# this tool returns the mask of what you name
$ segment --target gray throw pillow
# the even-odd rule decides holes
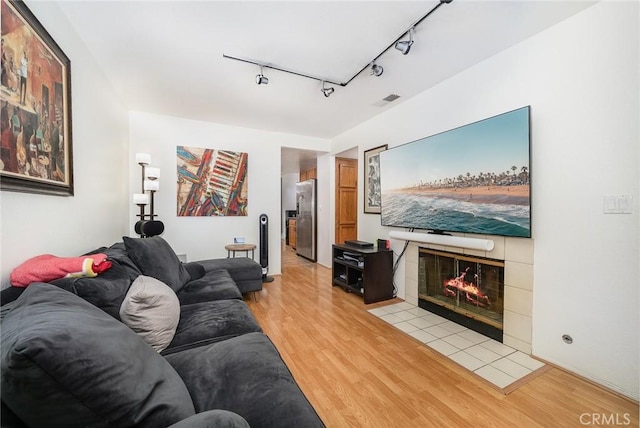
[[[169,363],[126,326],[76,295],[49,284],[34,283],[16,300],[16,304],[3,320],[0,356],[1,376],[0,389],[3,401],[27,426],[88,426],[95,427],[118,426],[157,427],[170,425],[195,414],[193,403],[183,381]]]
[[[147,238],[138,238],[122,237],[129,256],[144,275],[153,277],[163,282],[177,292],[191,279],[189,274],[180,261],[172,248],[164,239],[158,236]]]
[[[174,291],[165,284],[154,278],[140,275],[131,285],[124,299],[119,312],[121,320],[135,332],[141,336],[149,345],[159,352],[165,349],[173,339],[180,317],[180,303]]]

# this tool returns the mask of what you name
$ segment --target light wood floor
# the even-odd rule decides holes
[[[257,293],[257,302],[252,296],[245,299],[266,333],[275,344],[301,388],[328,427],[566,427],[595,426],[593,414],[615,415],[624,426],[638,427],[638,404],[618,396],[555,367],[505,396],[487,383],[409,336],[365,311],[381,304],[365,305],[360,297],[331,286],[331,270],[322,266],[308,262],[283,245],[283,273]]]

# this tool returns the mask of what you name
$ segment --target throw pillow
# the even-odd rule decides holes
[[[159,352],[165,349],[173,339],[180,317],[180,303],[174,291],[165,284],[154,278],[140,275],[132,284],[124,299],[119,312],[121,320],[135,332],[141,336],[149,345]]]
[[[129,256],[138,267],[144,275],[153,277],[163,282],[177,292],[190,280],[189,274],[182,264],[173,250],[167,242],[159,236],[147,238],[138,238],[122,237]]]
[[[196,413],[190,395],[183,381],[169,363],[126,326],[76,295],[47,284],[35,283],[30,285],[15,302],[16,306],[6,315],[2,323],[0,358],[1,377],[0,388],[3,402],[28,426],[124,426],[151,427],[168,426]]]

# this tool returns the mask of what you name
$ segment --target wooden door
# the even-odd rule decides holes
[[[335,229],[336,233],[335,240],[336,245],[342,243],[346,240],[357,240],[357,187],[358,183],[357,178],[357,159],[336,158],[335,169],[336,182],[335,193],[335,199],[336,203],[335,212]]]

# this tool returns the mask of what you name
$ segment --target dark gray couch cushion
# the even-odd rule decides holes
[[[252,428],[269,427],[287,428],[286,427],[304,428],[323,427],[323,423],[298,386],[270,340],[263,333],[249,333],[203,347],[195,348],[165,356],[167,360],[173,366],[183,379],[193,398],[196,411],[201,412],[214,409],[223,409],[232,411],[245,418]]]
[[[16,302],[15,306],[5,317],[2,324],[1,369],[2,374],[1,387],[2,401],[29,426],[123,426],[154,427],[170,425],[194,414],[193,404],[183,381],[167,362],[130,329],[79,297],[49,284],[35,283],[29,286]]]
[[[52,281],[51,284],[77,295],[97,307],[101,309],[118,320],[120,320],[119,310],[126,294],[132,282],[141,274],[139,270],[123,265],[116,261],[112,261],[112,267],[108,270],[96,277],[90,278],[64,278]]]
[[[211,410],[205,412],[199,413],[170,426],[169,428],[250,428],[250,427],[246,420],[235,413],[224,410]]]
[[[189,274],[190,276],[191,281],[198,279],[204,276],[206,272],[203,266],[198,263],[194,262],[191,262],[187,263],[183,263],[183,265]]]
[[[262,268],[260,264],[249,258],[223,258],[219,259],[202,260],[195,262],[201,264],[207,272],[223,269],[228,271],[234,281],[240,290],[242,294],[253,291],[258,291],[262,289]]]
[[[128,256],[123,243],[117,243],[108,248],[99,248],[93,252],[103,252],[112,263],[112,267],[96,277],[90,278],[63,278],[52,281],[50,283],[79,296],[106,312],[113,317],[120,321],[119,311],[124,298],[132,282],[142,273]]]
[[[176,293],[182,306],[183,305],[207,301],[230,299],[242,299],[242,295],[236,284],[229,274],[226,270],[217,270],[208,272],[198,279],[189,282]]]
[[[240,300],[221,300],[185,305],[181,306],[180,320],[173,339],[163,354],[172,353],[176,351],[212,343],[229,337],[252,332],[261,332],[262,330],[246,303]]]
[[[173,290],[177,292],[191,279],[189,274],[180,261],[172,248],[164,239],[159,236],[147,238],[140,238],[122,237],[129,256],[134,262],[144,275],[153,277],[161,281],[170,286]]]

